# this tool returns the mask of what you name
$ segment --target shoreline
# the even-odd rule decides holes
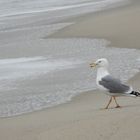
[[[71,38],[76,37],[99,38],[103,38],[109,41],[111,41],[111,46],[121,48],[134,48],[139,49],[140,40],[137,38],[140,34],[140,29],[136,27],[138,27],[140,23],[139,17],[139,13],[140,11],[139,6],[140,2],[136,0],[135,1],[132,5],[130,4],[124,5],[116,8],[98,12],[96,13],[92,13],[74,18],[70,18],[69,20],[64,20],[64,22],[70,22],[77,21],[73,24],[68,27],[66,27],[53,34],[49,35],[49,38]],[[115,28],[119,27],[119,29]],[[132,45],[135,44],[137,45]]]
[[[107,140],[111,139],[116,140],[121,139],[126,140],[138,140],[140,136],[139,131],[140,122],[139,119],[140,112],[139,108],[140,108],[139,98],[128,98],[123,97],[118,99],[118,102],[124,107],[120,109],[99,110],[105,106],[108,101],[108,96],[107,96],[96,90],[83,93],[77,96],[72,98],[72,100],[66,103],[53,107],[34,112],[13,117],[5,118],[0,118],[0,138],[3,140],[43,140],[63,140],[61,139],[68,140],[93,140],[93,138],[100,140]],[[112,13],[107,12],[103,13],[85,15],[74,20],[78,20],[75,24],[65,28],[48,37],[51,38],[63,38],[76,37],[103,38],[107,39],[112,42],[111,46],[115,47],[119,47],[126,46],[129,48],[133,48],[140,49],[139,44],[140,39],[139,24],[140,20],[136,18],[139,14],[140,5],[135,5],[133,6],[127,7],[113,11],[112,9]],[[140,75],[139,73],[128,81],[137,91],[139,89]],[[120,23],[131,21],[126,27],[124,23],[119,30],[119,33],[117,28],[113,29],[116,25],[116,20],[118,25],[122,24]],[[131,32],[134,36],[133,40],[129,38]],[[122,41],[121,38],[128,41],[127,43]],[[124,35],[124,26],[125,28],[126,33]],[[135,42],[135,46],[130,45]],[[130,31],[128,28],[133,26]],[[129,35],[127,39],[125,35]],[[92,28],[94,22],[94,29]],[[123,20],[125,15],[125,21]],[[133,22],[136,20],[137,19],[137,22]],[[102,25],[103,22],[105,26]],[[112,107],[115,105],[113,103]]]

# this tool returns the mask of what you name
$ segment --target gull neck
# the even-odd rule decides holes
[[[100,79],[105,76],[108,75],[109,75],[109,73],[107,67],[99,67],[97,70],[97,75],[98,79]]]

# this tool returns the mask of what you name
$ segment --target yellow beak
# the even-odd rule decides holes
[[[92,67],[96,67],[96,63],[91,63],[90,65],[91,69]]]

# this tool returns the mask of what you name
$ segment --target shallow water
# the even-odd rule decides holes
[[[0,15],[1,17],[15,15],[31,13],[34,13],[48,11],[52,11],[68,9],[79,8],[85,7],[85,10],[91,11],[96,11],[102,9],[104,9],[104,7],[109,6],[113,4],[117,4],[123,1],[128,1],[126,0],[1,0],[0,3]],[[81,13],[83,10],[81,8]],[[74,13],[75,15],[75,12]]]
[[[102,39],[73,38],[67,39],[43,39],[47,44],[46,49],[48,53],[42,56],[26,57],[6,59],[0,59],[0,97],[0,116],[3,117],[11,116],[20,114],[30,112],[44,108],[53,106],[67,101],[81,92],[96,89],[95,80],[96,72],[97,71],[89,68],[89,63],[98,58],[105,57],[109,59],[110,65],[110,71],[114,76],[119,77],[124,81],[126,81],[139,71],[140,65],[139,57],[140,51],[135,49],[119,48],[107,47],[110,42],[106,40]]]

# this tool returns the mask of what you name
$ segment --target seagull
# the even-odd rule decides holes
[[[108,95],[110,96],[110,99],[106,107],[104,108],[107,109],[108,109],[109,106],[112,101],[112,99],[114,99],[116,106],[116,108],[120,108],[121,107],[117,102],[116,97],[124,96],[128,96],[135,97],[140,96],[140,93],[136,91],[134,91],[132,87],[127,85],[126,85],[120,81],[121,80],[115,78],[111,76],[108,70],[109,64],[108,60],[106,58],[103,58],[99,59],[95,62],[90,64],[90,68],[97,67],[97,71],[96,82],[98,88],[103,91]]]

